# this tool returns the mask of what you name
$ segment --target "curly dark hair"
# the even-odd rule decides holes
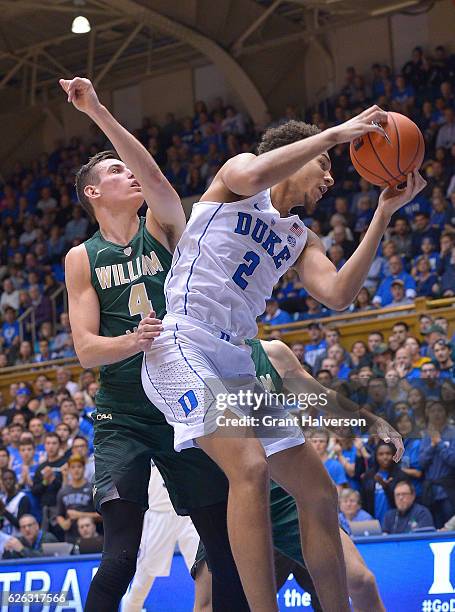
[[[98,153],[89,159],[89,161],[80,168],[77,173],[75,179],[75,185],[78,198],[81,205],[87,213],[92,221],[96,221],[96,218],[93,206],[89,199],[85,195],[84,190],[87,185],[96,184],[98,178],[94,168],[101,162],[107,159],[120,159],[117,153],[113,150],[106,150]]]
[[[257,148],[257,154],[259,155],[278,148],[301,140],[322,132],[316,125],[295,120],[291,120],[274,127],[268,128],[263,134]]]

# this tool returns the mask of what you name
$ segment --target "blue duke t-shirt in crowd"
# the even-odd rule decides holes
[[[382,523],[385,514],[391,507],[386,494],[381,484],[375,481],[375,501],[374,505],[375,511],[375,518],[379,520]],[[377,474],[385,481],[389,478],[389,474],[384,471],[378,471]]]

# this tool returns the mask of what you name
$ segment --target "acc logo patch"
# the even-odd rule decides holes
[[[293,236],[289,235],[287,237],[287,242],[293,247],[297,246],[296,245],[296,240]]]

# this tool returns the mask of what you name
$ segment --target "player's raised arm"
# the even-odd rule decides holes
[[[303,251],[295,267],[305,288],[312,296],[325,305],[334,310],[343,310],[351,304],[362,287],[375,257],[378,247],[393,214],[406,203],[411,201],[425,187],[426,183],[417,170],[408,175],[406,190],[387,188],[381,193],[376,211],[364,238],[356,250],[338,272],[335,267],[325,254],[321,241],[310,231],[308,244]]]
[[[115,337],[105,337],[99,335],[100,320],[100,309],[98,297],[94,288],[91,283],[89,259],[84,245],[80,245],[71,249],[68,253],[65,260],[65,280],[68,293],[69,313],[71,327],[75,350],[82,367],[89,368],[116,363],[143,351],[149,350],[154,338],[158,336],[162,330],[161,321],[154,318],[154,312],[140,322],[136,332]]]
[[[113,145],[120,157],[140,183],[144,197],[151,212],[150,218],[147,219],[147,228],[154,234],[154,226],[158,226],[166,235],[172,251],[185,227],[185,217],[179,196],[165,177],[151,155],[139,141],[115,119],[105,106],[101,104],[92,84],[88,79],[77,77],[71,80],[60,79],[59,83],[68,96],[68,100],[79,110],[87,114],[101,129]]]
[[[257,156],[250,153],[241,154],[227,161],[217,176],[231,192],[239,195],[250,196],[279,183],[296,172],[304,165],[319,155],[337,144],[350,141],[368,132],[373,131],[383,134],[383,128],[378,124],[387,122],[387,113],[377,106],[373,106],[344,123],[294,143],[280,147]]]

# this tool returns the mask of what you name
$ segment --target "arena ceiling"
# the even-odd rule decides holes
[[[250,58],[264,50],[321,36],[329,30],[342,25],[399,12],[417,12],[429,10],[438,0],[151,0],[0,0],[0,105],[4,97],[11,105],[12,95],[23,106],[45,103],[57,93],[57,78],[61,76],[86,75],[105,87],[132,83],[144,77],[184,66],[212,63],[228,63],[227,69],[240,74]],[[92,28],[89,34],[71,34],[71,22],[78,13],[90,19]]]

